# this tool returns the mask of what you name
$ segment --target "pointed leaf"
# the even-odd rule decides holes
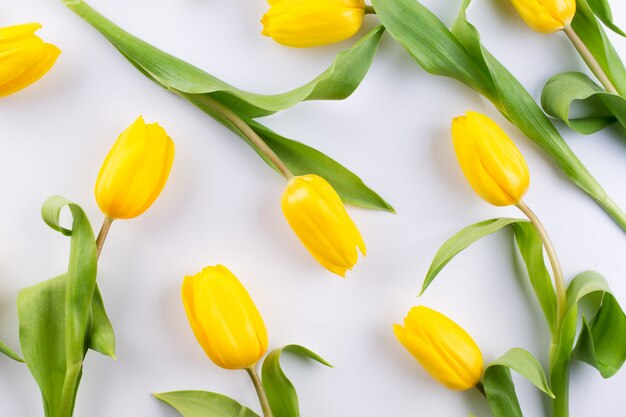
[[[550,389],[543,369],[539,363],[530,353],[523,349],[519,348],[515,348],[510,350],[504,355],[487,366],[485,372],[483,384],[489,405],[495,417],[523,417],[510,372],[512,370],[516,371],[539,389],[550,397],[554,398],[554,395]]]
[[[626,33],[623,32],[613,21],[613,17],[611,9],[608,0],[587,0],[588,3],[594,14],[608,27],[613,31],[618,34],[622,36],[626,37]]]
[[[511,224],[527,222],[527,220],[510,218],[497,218],[480,222],[465,228],[453,236],[444,243],[436,254],[432,262],[424,281],[420,295],[424,292],[433,281],[442,269],[458,254],[475,242],[484,237],[492,234]]]
[[[514,231],[517,244],[527,269],[529,280],[540,305],[552,334],[556,333],[557,307],[556,296],[551,276],[546,267],[543,252],[543,244],[541,238],[533,224],[529,222],[519,222],[511,225]]]
[[[184,417],[259,417],[256,413],[232,399],[223,395],[215,393],[202,391],[177,391],[175,392],[157,393],[153,395],[161,401],[169,405],[179,412]]]
[[[297,394],[294,386],[284,373],[280,364],[280,356],[283,351],[295,354],[303,358],[308,358],[330,367],[332,366],[318,355],[304,347],[297,345],[288,345],[280,349],[275,350],[268,355],[263,363],[262,372],[262,382],[267,394],[268,398],[274,417],[299,417],[300,414]]]

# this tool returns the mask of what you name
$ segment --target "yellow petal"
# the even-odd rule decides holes
[[[454,118],[452,126],[452,134],[454,146],[460,166],[468,181],[477,194],[489,203],[498,206],[513,205],[519,203],[527,191],[529,184],[529,177],[528,168],[520,151],[499,126],[486,116],[473,112],[468,112],[467,116]]]
[[[210,359],[219,366],[226,369],[239,369],[251,367],[266,353],[268,343],[266,328],[260,315],[248,293],[232,273],[225,267],[220,265],[213,267],[207,267],[193,277],[187,277],[183,284],[183,300],[188,311],[188,317],[192,328],[197,339]]]
[[[394,325],[394,333],[399,341],[417,360],[432,377],[445,386],[454,390],[464,390],[474,387],[480,380],[483,370],[483,361],[481,352],[475,342],[462,328],[442,314],[425,307],[421,306],[412,308],[405,319],[405,326]]]
[[[117,219],[126,219],[138,216],[148,209],[153,203],[161,192],[168,178],[174,158],[174,146],[173,142],[162,128],[157,124],[146,125],[142,117],[139,117],[118,139],[107,156],[102,166],[97,180],[95,189],[96,199],[101,210],[109,217]]]
[[[576,12],[576,0],[511,0],[515,8],[526,23],[535,30],[544,33],[550,33],[561,30],[570,24]]]
[[[0,97],[12,94],[30,85],[46,74],[54,64],[61,51],[56,46],[45,43],[33,33],[42,26],[35,23],[22,25],[0,28]]]
[[[283,195],[282,204],[283,212],[288,222],[301,241],[314,258],[327,269],[334,273],[343,277],[348,269],[352,269],[358,259],[357,247],[364,255],[366,250],[364,241],[358,229],[348,214],[339,196],[329,183],[319,176],[309,174],[291,179]]]
[[[360,28],[363,21],[365,5],[362,0],[276,0],[270,2],[270,9],[263,17],[261,21],[263,25],[263,35],[272,37],[276,41],[281,44],[294,47],[306,47],[319,46],[339,42],[352,37]]]

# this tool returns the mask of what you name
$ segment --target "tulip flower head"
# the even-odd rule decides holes
[[[352,269],[358,259],[357,247],[365,256],[366,248],[362,236],[347,212],[339,196],[332,186],[324,179],[316,175],[309,174],[294,177],[290,180],[282,198],[282,210],[288,222],[301,241],[315,259],[331,272],[344,277],[347,270]]]
[[[502,129],[492,120],[486,116],[475,112],[469,112],[466,116],[458,117],[453,120],[452,127],[452,135],[454,147],[460,165],[464,174],[472,187],[479,196],[491,204],[498,206],[505,206],[519,204],[529,187],[529,174],[526,162],[520,151]]]
[[[266,329],[262,318],[249,294],[240,282],[226,267],[219,265],[205,268],[198,274],[185,277],[182,288],[182,296],[188,319],[198,341],[209,358],[218,366],[231,370],[250,368],[262,358],[267,350],[268,340]]]
[[[404,327],[398,324],[394,325],[394,333],[399,341],[415,358],[432,377],[448,388],[454,390],[465,390],[475,387],[480,381],[483,371],[483,359],[479,348],[470,336],[458,325],[444,315],[426,307],[420,306],[411,308],[404,321]]]
[[[111,219],[127,219],[137,217],[149,208],[160,194],[168,178],[172,166],[174,155],[174,143],[162,127],[155,123],[147,125],[141,116],[125,131],[121,134],[107,156],[100,170],[95,187],[95,192],[97,203],[104,214]]]
[[[330,44],[342,41],[351,37],[359,30],[363,22],[365,11],[365,5],[363,0],[269,0],[270,9],[263,17],[261,21],[264,27],[262,34],[271,37],[277,42],[284,45],[294,47],[310,47]]]
[[[571,23],[576,12],[576,0],[511,0],[514,6],[524,21],[533,29],[539,32],[546,33],[550,33],[562,30]]]
[[[34,33],[43,26],[37,23],[30,23],[15,26],[0,28],[0,97],[12,94],[30,85],[45,75],[55,62],[61,52],[56,46],[45,43]]]

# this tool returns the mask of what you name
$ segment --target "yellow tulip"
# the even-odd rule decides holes
[[[524,158],[519,150],[502,129],[492,120],[486,116],[475,112],[468,112],[467,116],[458,117],[453,120],[452,127],[453,142],[459,163],[470,184],[477,194],[491,204],[498,206],[516,205],[521,201],[529,186],[529,172]]]
[[[479,348],[470,336],[458,325],[444,315],[426,307],[420,306],[411,309],[404,321],[404,327],[398,324],[394,325],[394,333],[400,342],[417,360],[432,377],[448,388],[454,390],[465,390],[475,387],[480,381],[483,371],[483,359]]]
[[[366,248],[362,236],[347,212],[338,194],[327,181],[316,175],[309,174],[295,177],[290,180],[282,198],[282,210],[288,222],[305,247],[317,261],[330,271],[343,277],[356,263],[358,259],[357,247],[365,256]]]
[[[37,23],[30,23],[15,26],[0,28],[0,97],[12,94],[30,85],[42,77],[52,67],[61,52],[55,45],[45,43],[34,33],[43,26]]]
[[[562,30],[571,23],[576,12],[576,0],[511,0],[520,15],[527,24],[534,30],[544,33],[550,33]]]
[[[268,341],[267,332],[262,318],[253,301],[244,287],[226,267],[219,265],[205,268],[198,274],[185,277],[182,288],[182,296],[188,319],[198,341],[209,358],[217,365],[223,368],[232,370],[250,368],[263,357],[267,349]]]
[[[126,219],[136,217],[148,209],[160,194],[168,178],[174,158],[174,144],[163,128],[156,123],[146,125],[141,116],[126,131],[121,134],[107,156],[100,170],[95,187],[96,200],[100,208],[107,217],[114,219]]]
[[[271,37],[277,42],[284,45],[294,47],[309,47],[325,45],[342,41],[351,37],[359,30],[362,24],[365,12],[365,5],[363,0],[269,0],[270,9],[263,17],[261,21],[264,27],[262,34]]]

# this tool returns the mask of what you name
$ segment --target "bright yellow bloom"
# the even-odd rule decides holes
[[[15,26],[0,28],[0,97],[12,94],[28,86],[38,80],[52,67],[60,53],[59,49],[53,45],[45,43],[33,33],[42,27],[39,23],[30,23]]]
[[[233,274],[224,266],[205,267],[199,274],[185,277],[182,288],[182,296],[189,322],[198,341],[209,358],[218,366],[231,370],[249,368],[258,362],[264,355],[267,349],[268,341],[267,332],[262,318],[248,292]]]
[[[452,127],[453,142],[459,163],[470,184],[477,194],[489,203],[498,206],[514,205],[520,202],[529,187],[529,172],[524,158],[519,150],[502,129],[492,120],[486,116],[475,112],[468,112],[467,116],[458,117],[453,120]]]
[[[366,248],[362,236],[347,212],[339,196],[332,186],[324,179],[316,175],[309,174],[295,177],[290,180],[282,198],[282,210],[288,222],[303,244],[317,261],[330,271],[344,277],[347,270],[351,269],[356,264],[358,257],[357,247],[365,256]]]
[[[339,42],[352,37],[360,28],[364,19],[365,5],[363,0],[269,0],[270,9],[263,17],[261,21],[264,27],[262,34],[271,37],[277,42],[284,45],[294,47],[308,47],[319,46]]]
[[[448,388],[454,390],[467,390],[477,385],[481,378],[483,371],[483,359],[479,348],[470,336],[457,324],[442,314],[426,307],[420,306],[411,309],[404,321],[404,327],[398,324],[394,325],[394,332],[398,340],[417,360],[432,377]]]
[[[571,23],[576,12],[576,0],[511,0],[520,15],[527,24],[534,30],[545,33],[550,33],[562,30]]]
[[[121,134],[107,156],[100,170],[95,187],[96,200],[100,208],[105,215],[113,219],[126,219],[136,217],[148,209],[160,194],[168,178],[174,158],[174,144],[163,128],[156,123],[146,125],[141,116],[126,131]]]

